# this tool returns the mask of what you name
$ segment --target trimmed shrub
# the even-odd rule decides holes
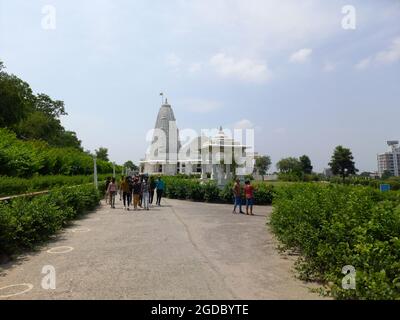
[[[233,199],[233,193],[232,189],[233,185],[233,181],[231,181],[224,186],[221,190],[214,181],[203,182],[198,179],[183,178],[182,176],[166,176],[162,178],[165,181],[166,189],[165,193],[167,198],[176,199],[210,202],[221,203],[232,203]],[[255,189],[255,203],[258,205],[271,205],[272,203],[275,192],[275,186],[263,182],[252,182]],[[244,192],[242,196],[244,199]]]
[[[92,186],[81,186],[77,187],[66,187],[53,191],[46,195],[38,196],[31,198],[24,197],[15,199],[8,203],[0,202],[0,253],[12,254],[25,249],[31,249],[37,244],[48,239],[50,235],[61,229],[67,222],[75,218],[86,211],[94,209],[98,205],[100,198],[100,193]]]
[[[67,176],[57,175],[55,176],[35,176],[30,179],[26,179],[14,177],[0,177],[0,197],[15,195],[38,191],[48,190],[65,186],[81,185],[93,182],[93,176]],[[98,176],[99,181],[105,180],[108,175],[107,174],[103,174]]]
[[[16,134],[4,128],[0,128],[0,175],[26,178],[31,177],[36,174],[45,175],[88,175],[93,173],[93,161],[92,156],[78,149],[72,148],[60,148],[50,147],[46,142],[40,141],[24,141],[17,139]],[[112,172],[113,168],[111,163],[97,159],[98,173],[105,173]]]
[[[294,249],[302,254],[296,266],[302,279],[315,280],[334,283],[330,288],[324,292],[340,299],[400,299],[400,293],[400,192],[382,193],[370,187],[335,185],[307,184],[297,184],[280,188],[274,200],[274,209],[270,223],[273,230],[286,249]],[[342,268],[347,265],[353,265],[356,270],[356,290],[346,290],[342,288]]]

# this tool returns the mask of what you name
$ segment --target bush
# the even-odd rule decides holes
[[[33,176],[34,174],[47,175],[87,175],[93,173],[93,161],[92,156],[78,149],[72,148],[60,148],[50,147],[46,142],[40,141],[23,141],[18,139],[14,133],[6,129],[0,128],[0,175],[21,177],[25,178]],[[112,172],[112,164],[98,159],[97,164],[99,173],[107,173]]]
[[[233,203],[233,193],[232,189],[233,185],[233,181],[231,181],[224,186],[221,190],[214,181],[203,182],[198,179],[183,178],[182,176],[167,176],[162,178],[166,184],[166,189],[165,193],[167,198],[177,199],[209,202],[222,203]],[[275,187],[264,182],[254,182],[253,185],[255,189],[255,203],[258,205],[271,205],[272,203],[275,191]],[[244,199],[244,192],[242,196]]]
[[[58,188],[64,186],[69,186],[87,184],[93,182],[93,176],[67,176],[57,175],[55,176],[35,176],[30,179],[19,178],[15,177],[0,177],[0,197],[22,194],[30,192],[39,191],[49,190],[54,188]],[[98,176],[99,181],[105,180],[108,174],[103,174]]]
[[[400,192],[381,193],[369,187],[311,184],[297,184],[281,188],[278,192],[274,202],[274,209],[271,219],[271,227],[287,249],[295,249],[301,253],[301,257],[296,266],[302,279],[333,282],[333,286],[326,292],[337,298],[342,299],[400,299],[400,242],[399,238],[400,230]],[[356,290],[342,290],[342,280],[344,276],[341,272],[344,265],[353,265],[356,270]]]
[[[61,229],[67,222],[75,218],[86,211],[94,209],[98,205],[100,198],[100,193],[92,186],[81,186],[77,187],[66,187],[53,191],[48,194],[31,198],[24,197],[15,199],[8,203],[0,202],[0,252],[8,254],[12,254],[25,249],[31,249],[37,244],[48,239],[50,235]]]

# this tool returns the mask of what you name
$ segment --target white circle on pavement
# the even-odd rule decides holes
[[[25,289],[16,292],[11,294],[3,295],[0,294],[0,299],[1,298],[7,298],[19,295],[21,295],[28,292],[33,289],[33,285],[28,283],[22,283],[24,284],[19,284],[11,285],[4,287],[0,288],[0,293],[3,291],[6,291],[7,289],[21,287],[25,287]]]
[[[92,231],[88,228],[84,228],[86,227],[82,228],[79,228],[71,229],[71,232],[76,233],[83,233]]]
[[[47,253],[54,254],[59,254],[71,252],[71,251],[75,249],[73,247],[65,246],[60,246],[62,247],[57,247],[47,250]]]

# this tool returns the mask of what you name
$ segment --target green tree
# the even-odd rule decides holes
[[[95,152],[97,159],[105,161],[109,162],[107,161],[109,161],[108,150],[107,148],[101,147],[97,150],[95,150]]]
[[[0,127],[14,128],[12,127],[17,124],[25,117],[27,113],[33,110],[34,100],[34,96],[29,85],[14,75],[10,75],[3,70],[4,68],[3,63],[1,63],[0,68]]]
[[[386,180],[390,178],[391,177],[393,177],[393,173],[391,171],[387,170],[385,170],[382,175],[381,178],[384,180]]]
[[[52,100],[48,95],[44,94],[38,94],[35,99],[35,109],[44,113],[50,117],[52,118],[59,119],[61,115],[62,116],[64,115],[68,115],[65,110],[64,103],[63,101],[57,100]]]
[[[278,170],[282,173],[293,173],[297,174],[301,173],[302,169],[302,167],[300,162],[297,158],[291,157],[287,157],[289,158],[284,158],[279,161],[276,165]]]
[[[329,164],[334,175],[340,175],[344,182],[346,177],[350,175],[355,174],[358,170],[355,166],[354,158],[350,149],[346,148],[342,146],[337,146],[335,149]]]
[[[268,171],[269,170],[272,163],[271,160],[270,156],[261,156],[257,158],[255,162],[255,171],[257,171],[264,179],[264,176]]]
[[[124,163],[124,167],[129,169],[133,171],[138,171],[139,169],[140,168],[136,165],[130,160]]]
[[[360,175],[360,177],[366,178],[370,178],[371,174],[370,172],[362,172]]]
[[[302,172],[305,174],[312,174],[313,166],[312,166],[310,158],[306,155],[304,155],[299,158],[299,159],[301,166]]]

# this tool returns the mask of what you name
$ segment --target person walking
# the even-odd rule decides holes
[[[161,206],[161,201],[165,188],[165,184],[161,177],[158,177],[158,179],[156,183],[156,188],[157,198],[156,205]]]
[[[149,203],[152,204],[153,204],[154,193],[156,188],[156,182],[153,177],[150,177],[149,188]]]
[[[108,187],[111,182],[111,177],[107,177],[105,184],[105,191],[106,189],[105,196],[105,200],[107,205],[109,201],[108,202],[109,198],[109,195],[107,189],[108,191]]]
[[[249,208],[250,210],[250,215],[255,215],[253,214],[254,196],[254,188],[251,184],[249,180],[248,179],[245,183],[244,192],[245,190],[246,204],[246,214],[249,215]]]
[[[141,185],[138,178],[136,176],[133,183],[133,203],[135,212],[137,210],[138,210],[139,201],[141,190]]]
[[[130,175],[128,178],[129,189],[131,201],[130,202],[131,207],[133,204],[133,179]]]
[[[129,185],[128,178],[124,178],[120,186],[120,192],[122,192],[123,198],[124,211],[125,210],[130,210],[131,199],[132,195],[130,191],[130,187]]]
[[[147,179],[144,179],[141,186],[141,190],[142,200],[143,206],[145,210],[149,210],[149,185]]]
[[[233,213],[236,214],[236,209],[239,205],[239,213],[244,214],[244,213],[242,210],[242,197],[241,199],[242,190],[239,179],[236,179],[236,180],[232,189],[233,190],[234,198],[234,206]]]
[[[121,202],[122,200],[123,193],[121,189],[119,190],[120,200]],[[125,177],[123,176],[121,176],[120,185],[122,184],[125,179]]]
[[[111,208],[115,209],[115,199],[118,189],[118,188],[115,177],[114,179],[113,177],[108,187],[107,192],[108,193],[110,197],[109,201],[111,206]]]

